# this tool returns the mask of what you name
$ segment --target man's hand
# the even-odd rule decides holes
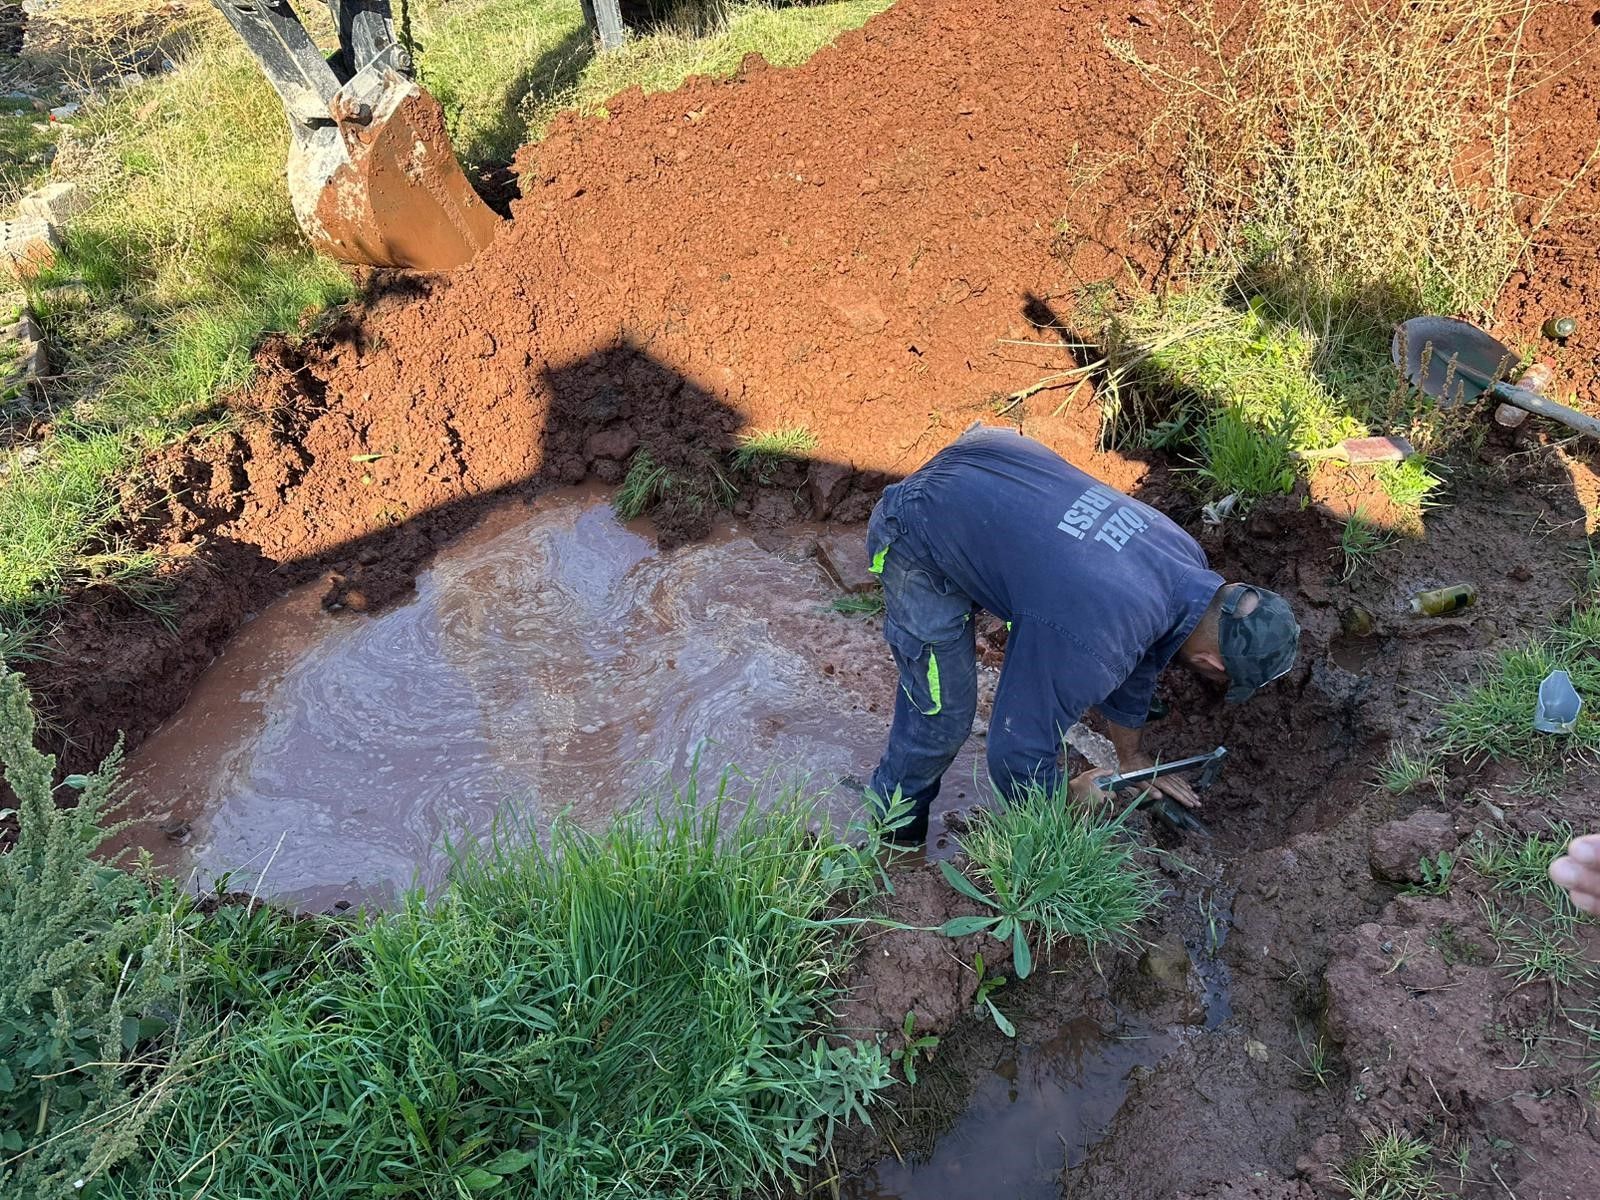
[[[1107,732],[1117,754],[1120,773],[1126,773],[1155,766],[1155,761],[1141,750],[1141,734],[1139,730],[1127,728],[1107,719]],[[1188,808],[1198,808],[1202,805],[1199,796],[1188,782],[1177,776],[1169,776],[1144,785],[1153,796],[1166,796]]]
[[[1194,809],[1201,807],[1200,797],[1189,782],[1180,776],[1173,775],[1154,780],[1140,786],[1141,790],[1147,789],[1155,796],[1166,796],[1187,808]],[[1119,759],[1121,773],[1128,773],[1157,765],[1154,759],[1142,753]]]
[[[1093,808],[1107,803],[1111,798],[1107,793],[1098,788],[1095,781],[1099,778],[1105,777],[1109,772],[1102,768],[1093,768],[1073,777],[1069,782],[1069,795],[1079,804],[1087,808]]]
[[[1575,906],[1591,915],[1600,915],[1600,833],[1573,838],[1565,855],[1554,860],[1549,869],[1550,878],[1559,886],[1568,891]]]

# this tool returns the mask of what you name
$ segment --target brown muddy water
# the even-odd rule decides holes
[[[924,1160],[886,1160],[841,1185],[842,1200],[967,1200],[978,1195],[1017,1200],[1060,1200],[1063,1170],[1079,1164],[1122,1106],[1135,1071],[1155,1064],[1176,1042],[1176,1035],[1129,1024],[1107,1031],[1091,1018],[1077,1016],[1038,1042],[1005,1042],[989,1071],[980,1078],[967,1107]]]
[[[848,775],[867,778],[882,748],[892,704],[894,672],[876,623],[828,611],[837,589],[803,547],[805,533],[789,535],[785,553],[768,552],[738,526],[664,554],[647,528],[621,524],[600,491],[573,489],[500,511],[440,554],[418,580],[414,600],[377,615],[322,612],[319,585],[291,593],[255,617],[204,675],[183,710],[136,751],[128,768],[135,841],[204,889],[231,871],[230,886],[306,907],[391,900],[408,885],[436,886],[448,863],[444,840],[485,833],[506,813],[541,830],[564,811],[589,828],[688,773],[697,758],[703,787],[730,766],[764,774],[766,795],[801,777],[821,787]],[[839,793],[826,802],[837,817],[854,816],[856,801]],[[950,777],[973,779],[971,748]]]

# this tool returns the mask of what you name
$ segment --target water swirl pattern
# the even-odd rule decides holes
[[[268,864],[261,893],[312,906],[340,899],[386,901],[414,881],[431,886],[443,876],[443,839],[486,830],[508,809],[541,830],[563,810],[593,828],[668,778],[682,779],[698,755],[703,780],[730,764],[791,779],[802,773],[819,783],[870,773],[886,734],[895,675],[874,625],[826,611],[835,591],[814,560],[795,562],[765,551],[737,530],[662,554],[647,533],[624,526],[593,492],[546,496],[533,507],[500,512],[442,554],[418,580],[415,600],[375,616],[322,613],[315,588],[289,595],[254,620],[208,671],[185,708],[132,756],[130,778],[141,840],[176,870],[194,870],[202,887],[227,870],[248,890]],[[192,824],[182,848],[151,833]]]

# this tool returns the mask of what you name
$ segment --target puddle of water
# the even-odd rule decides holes
[[[967,1200],[975,1196],[993,1196],[1013,1200],[1060,1200],[1062,1170],[1078,1165],[1102,1136],[1122,1104],[1136,1068],[1155,1064],[1176,1042],[1171,1035],[1128,1026],[1108,1034],[1092,1019],[1078,1018],[1061,1026],[1053,1038],[1037,1044],[1011,1043],[975,1091],[968,1106],[924,1162],[885,1161],[840,1186],[846,1200]]]
[[[1338,637],[1331,642],[1327,653],[1333,663],[1352,674],[1367,675],[1370,664],[1380,655],[1381,646],[1376,638]]]
[[[376,616],[322,613],[317,587],[289,594],[248,625],[201,680],[186,707],[141,747],[128,764],[133,815],[145,814],[137,838],[173,869],[196,871],[202,886],[221,872],[238,871],[234,886],[250,888],[270,859],[261,894],[311,906],[366,899],[383,902],[414,880],[432,886],[443,876],[445,836],[486,830],[508,804],[543,829],[563,809],[593,828],[669,776],[681,779],[698,753],[704,780],[729,763],[830,783],[846,773],[866,778],[881,751],[892,704],[893,668],[875,625],[825,612],[834,591],[814,562],[786,562],[735,531],[663,555],[646,533],[620,524],[597,492],[573,490],[500,514],[442,553],[419,579],[414,601]],[[155,827],[191,822],[187,843],[175,848]],[[951,778],[972,775],[971,747]]]

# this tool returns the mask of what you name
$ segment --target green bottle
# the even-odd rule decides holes
[[[1577,318],[1566,316],[1549,318],[1542,327],[1542,331],[1546,337],[1553,339],[1565,339],[1570,337],[1577,331]]]
[[[1441,616],[1463,609],[1477,602],[1479,595],[1477,587],[1469,582],[1436,589],[1419,591],[1410,598],[1411,612],[1416,615]]]

